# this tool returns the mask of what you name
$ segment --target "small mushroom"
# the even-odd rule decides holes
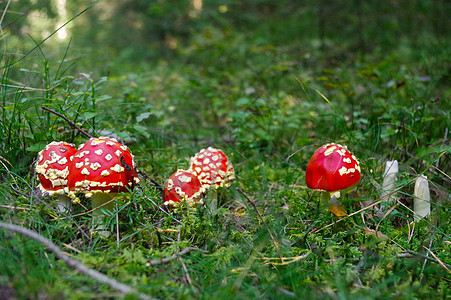
[[[203,149],[196,154],[191,160],[189,169],[197,176],[202,184],[207,188],[212,187],[216,188],[223,187],[228,187],[235,179],[235,172],[232,164],[225,154],[221,150],[210,147]]]
[[[93,211],[93,227],[92,231],[97,231],[102,237],[107,237],[111,234],[102,223],[105,214],[100,210],[112,212],[114,207],[114,201],[112,201],[119,193],[128,192],[134,188],[139,182],[133,156],[125,145],[121,144],[115,138],[101,137],[97,138],[92,138],[86,143],[79,146],[78,150],[75,154],[69,169],[68,184],[72,197],[77,199],[76,193],[84,193],[86,197],[91,199]]]
[[[36,174],[40,183],[38,187],[43,193],[48,194],[55,198],[57,201],[57,210],[60,212],[65,212],[70,210],[71,199],[67,195],[68,191],[67,186],[69,171],[69,167],[71,160],[77,149],[71,144],[61,141],[59,142],[53,141],[38,153],[38,160],[35,167]]]
[[[395,190],[398,171],[398,163],[397,159],[392,161],[386,161],[386,165],[385,170],[383,176],[383,180],[381,188],[380,198],[384,200],[388,204],[392,205],[396,203],[396,195]],[[382,209],[383,211],[385,206],[383,206]]]
[[[332,143],[321,146],[317,149],[308,163],[305,177],[307,185],[310,189],[321,190],[323,199],[329,201],[329,210],[337,216],[342,216],[346,215],[346,210],[337,200],[340,196],[340,191],[349,190],[359,183],[361,176],[361,170],[357,158],[344,146],[337,144]]]
[[[430,207],[431,202],[429,186],[427,176],[421,175],[415,180],[414,197],[414,221],[417,222],[426,217],[430,214]]]
[[[170,208],[173,208],[180,204],[180,202],[187,202],[190,206],[198,203],[202,205],[202,198],[205,192],[204,188],[196,174],[188,170],[178,170],[169,177],[165,184],[164,193],[164,204]]]

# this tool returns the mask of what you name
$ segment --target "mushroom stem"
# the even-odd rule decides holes
[[[117,196],[114,194],[108,194],[99,192],[95,193],[91,196],[92,210],[92,226],[91,233],[96,233],[100,236],[105,238],[109,237],[111,233],[106,224],[107,218],[109,213],[110,215],[114,210],[115,202],[111,201]]]
[[[72,201],[71,198],[64,194],[58,194],[54,196],[54,197],[57,202],[56,204],[56,208],[57,212],[62,213],[69,213],[72,211],[71,206]]]
[[[337,200],[340,196],[340,192],[331,193],[323,191],[322,190],[321,195],[323,205],[327,205],[329,210],[336,216],[340,217],[348,215],[345,207]]]

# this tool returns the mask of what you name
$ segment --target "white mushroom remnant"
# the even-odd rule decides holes
[[[389,204],[394,204],[396,201],[396,195],[395,190],[398,171],[398,163],[397,159],[392,161],[387,161],[386,164],[385,170],[383,176],[383,180],[381,188],[381,192],[380,196],[383,201]]]
[[[420,175],[416,180],[415,184],[414,193],[414,219],[416,222],[426,217],[430,214],[430,193],[428,181],[426,175]]]

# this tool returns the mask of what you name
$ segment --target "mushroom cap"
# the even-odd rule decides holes
[[[61,141],[59,142],[53,141],[38,153],[38,160],[35,167],[35,170],[38,176],[40,182],[39,187],[41,191],[49,193],[50,195],[57,194],[62,194],[66,191],[63,189],[67,186],[69,171],[69,167],[71,160],[77,149],[71,144]]]
[[[197,176],[202,184],[207,187],[211,187],[212,186],[216,188],[230,186],[235,179],[235,172],[232,164],[225,154],[221,150],[210,147],[203,149],[197,153],[194,157],[191,158],[189,169]]]
[[[305,176],[307,185],[310,189],[323,190],[329,192],[335,192],[349,188],[359,183],[361,177],[359,163],[355,156],[344,146],[332,143],[324,145],[317,149],[308,163]]]
[[[164,204],[171,206],[184,201],[188,202],[190,204],[198,203],[202,203],[202,198],[205,192],[205,190],[202,185],[196,174],[189,170],[178,170],[169,177],[165,184],[164,191]]]
[[[78,150],[75,154],[69,169],[68,184],[69,189],[75,193],[84,193],[88,198],[94,193],[113,193],[126,192],[140,182],[136,172],[136,166],[132,155],[126,146],[120,143],[115,138],[101,137],[96,138],[92,138],[87,142],[79,146]]]

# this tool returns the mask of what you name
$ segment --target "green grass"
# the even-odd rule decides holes
[[[449,41],[433,35],[421,34],[416,41],[401,40],[387,52],[358,53],[337,44],[320,50],[313,40],[299,52],[300,42],[265,36],[264,29],[257,29],[251,34],[213,26],[193,33],[183,48],[174,50],[170,58],[138,62],[105,52],[108,63],[98,68],[94,54],[100,49],[81,49],[69,44],[59,52],[44,44],[26,58],[12,65],[13,57],[3,56],[0,107],[0,221],[25,226],[51,240],[68,254],[95,269],[156,298],[313,299],[447,299],[449,295],[451,254],[450,223],[450,146],[448,133],[451,115],[449,80],[450,53]],[[80,144],[86,139],[62,118],[41,109],[43,105],[63,115],[93,135],[113,133],[125,141],[134,154],[139,168],[161,185],[176,169],[188,167],[190,156],[210,145],[224,150],[235,166],[238,181],[219,195],[212,192],[206,195],[206,207],[191,208],[167,215],[162,211],[161,188],[145,177],[141,177],[141,184],[128,199],[119,203],[108,223],[114,233],[108,240],[90,235],[89,201],[76,205],[69,217],[54,211],[55,202],[38,194],[33,165],[38,151],[54,139]],[[0,295],[11,293],[17,298],[79,299],[121,297],[117,292],[71,269],[35,241],[7,231],[0,231]],[[358,188],[341,198],[349,213],[359,211],[359,201],[378,200],[386,160],[398,159],[400,171],[397,183],[399,204],[387,217],[372,217],[368,212],[354,214],[339,221],[321,204],[319,193],[306,188],[304,178],[307,162],[317,147],[328,142],[344,143],[361,161],[363,176]],[[427,175],[431,186],[432,216],[412,226],[413,181],[419,173]],[[193,251],[166,264],[148,265],[148,261],[168,257],[191,245],[207,252]],[[387,237],[382,240],[364,229],[378,230]],[[282,27],[272,27],[280,34]]]

